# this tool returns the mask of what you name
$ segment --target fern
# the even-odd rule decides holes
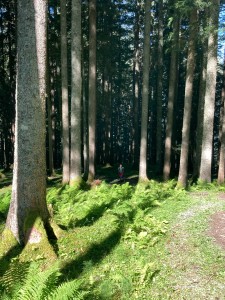
[[[13,260],[7,268],[7,269],[4,273],[4,264],[2,263],[1,265],[0,274],[3,273],[5,274],[0,277],[0,291],[5,292],[10,295],[11,293],[15,292],[16,288],[21,285],[24,281],[29,271],[29,264],[27,263],[21,263],[17,260]]]
[[[57,268],[52,268],[47,270],[43,272],[39,272],[38,268],[36,264],[35,264],[31,266],[31,267],[28,274],[23,286],[17,291],[13,298],[14,299],[20,300],[24,300],[37,299],[37,300],[46,299],[47,294],[51,293],[52,291],[55,287],[58,280],[58,278],[60,274]]]
[[[83,297],[87,295],[87,292],[81,291],[79,291],[79,288],[80,282],[76,281],[72,281],[70,282],[66,282],[62,284],[52,293],[45,299],[48,300],[72,300],[76,299],[77,300],[81,300],[85,298]]]
[[[56,266],[44,271],[40,271],[38,265],[34,263],[28,267],[28,265],[23,265],[18,263],[14,263],[4,275],[1,280],[4,288],[1,299],[6,300],[10,299],[13,300],[28,300],[32,299],[39,300],[55,300],[59,299],[62,300],[83,299],[86,292],[79,291],[80,283],[79,281],[74,281],[62,283],[61,285],[57,286],[59,281],[60,273],[58,267]],[[15,277],[13,282],[13,273]],[[20,281],[18,280],[20,275]]]

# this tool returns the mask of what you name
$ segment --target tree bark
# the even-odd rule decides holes
[[[193,8],[190,14],[190,30],[189,39],[188,52],[187,63],[186,78],[185,89],[184,112],[183,120],[182,135],[182,139],[181,150],[180,163],[178,181],[178,185],[185,188],[187,184],[188,170],[188,159],[189,149],[190,131],[190,127],[192,107],[193,83],[194,79],[195,63],[195,46],[197,31],[196,23],[197,17],[197,12],[196,8]]]
[[[66,0],[60,0],[61,16],[60,24],[61,36],[61,75],[62,97],[62,183],[69,183],[70,174],[69,161],[70,163],[69,150],[69,114],[68,91],[68,71],[67,48],[67,15]]]
[[[162,171],[162,106],[163,76],[163,0],[159,0],[158,5],[158,49],[157,70],[157,113],[156,144],[156,166],[157,172],[159,175]]]
[[[141,133],[140,150],[139,173],[139,181],[144,181],[148,179],[147,172],[147,140],[148,118],[148,112],[149,90],[149,79],[150,57],[150,30],[151,22],[150,24],[151,18],[151,0],[145,0],[145,12],[144,41],[143,64],[143,78],[142,101],[142,106],[141,129]]]
[[[88,181],[91,182],[94,180],[95,174],[95,159],[96,137],[96,0],[90,0],[89,3],[89,107],[88,111],[89,127],[89,141],[88,158],[89,166]]]
[[[224,58],[223,75],[223,83],[221,97],[222,98],[221,100],[223,104],[222,109],[221,125],[222,125],[221,131],[220,146],[219,161],[218,174],[218,178],[217,180],[219,184],[223,184],[224,183],[225,175],[225,60]]]
[[[70,184],[72,185],[76,180],[80,180],[81,176],[81,157],[82,153],[81,146],[81,116],[82,94],[82,84],[81,61],[81,0],[72,0],[72,28],[71,33],[72,37],[71,44],[71,60],[72,66],[71,103],[71,147],[70,170]]]
[[[199,177],[200,181],[207,182],[211,182],[212,153],[213,147],[213,133],[214,121],[215,99],[216,85],[217,63],[217,36],[218,22],[219,0],[213,0],[210,7],[209,26],[210,30],[208,40],[208,52],[207,61],[206,84],[206,88],[204,110],[203,129],[202,150],[200,168],[200,173]]]
[[[173,35],[173,43],[171,53],[170,65],[169,84],[169,89],[167,115],[166,133],[165,144],[164,163],[163,172],[163,176],[164,180],[168,180],[170,175],[171,167],[171,162],[172,140],[173,118],[174,110],[174,106],[176,90],[177,82],[176,78],[177,68],[178,51],[179,47],[178,48],[179,34],[179,16],[175,14],[174,13]]]
[[[13,178],[12,197],[6,223],[6,227],[11,230],[13,234],[20,243],[23,243],[25,238],[24,225],[26,218],[33,212],[37,213],[46,222],[49,216],[46,203],[46,170],[45,147],[45,108],[46,86],[46,44],[47,4],[46,0],[38,0],[30,1],[22,0],[18,2],[17,50],[18,48],[17,76],[16,99],[16,121],[15,144],[14,171]]]
[[[140,41],[140,36],[139,38],[140,30],[140,9],[141,5],[139,0],[136,0],[135,22],[134,41],[134,62],[133,66],[134,88],[134,99],[133,110],[134,116],[133,125],[133,144],[134,142],[133,151],[133,162],[134,168],[138,167],[139,162],[140,146],[140,140],[139,119],[139,115],[140,83],[140,45],[139,47]]]

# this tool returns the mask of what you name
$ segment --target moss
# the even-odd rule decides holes
[[[8,255],[8,253],[20,247],[19,243],[18,242],[11,231],[6,226],[2,233],[0,237],[0,258],[4,257],[4,256]]]
[[[6,178],[6,176],[2,173],[0,171],[0,181],[7,179]]]
[[[64,233],[64,232],[57,224],[52,218],[49,222],[49,224],[53,231],[57,239],[58,239],[65,234]]]
[[[82,177],[78,177],[76,178],[70,182],[70,186],[76,189],[80,190],[81,189],[85,189],[83,190],[87,189],[87,184],[83,179]]]
[[[53,261],[57,259],[56,253],[55,253],[53,248],[48,239],[48,237],[42,219],[35,213],[30,213],[26,220],[25,221],[24,227],[25,237],[25,246],[21,254],[20,255],[20,261],[29,261],[41,259],[45,259],[49,261]]]

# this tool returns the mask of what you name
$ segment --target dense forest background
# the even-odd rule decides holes
[[[149,13],[147,21],[151,30],[148,33],[150,50],[149,52],[147,120],[147,160],[148,174],[156,174],[166,179],[179,176],[182,143],[186,137],[181,135],[184,130],[184,120],[189,126],[188,153],[187,176],[207,180],[218,176],[219,163],[223,132],[224,80],[223,68],[224,22],[224,4],[217,1],[198,1],[162,0],[150,2],[150,11],[146,12],[145,2],[141,0],[118,1],[106,0],[98,0],[95,8],[96,20],[96,116],[95,165],[114,165],[120,163],[133,165],[134,168],[139,169],[143,102],[145,31],[145,16]],[[66,1],[66,12],[65,16],[66,32],[62,33],[63,12],[60,1],[48,0],[48,34],[46,116],[46,152],[48,173],[53,174],[55,169],[61,169],[63,164],[63,103],[62,82],[65,78],[62,68],[62,61],[66,56],[67,68],[67,77],[70,138],[69,144],[72,145],[73,141],[71,126],[73,119],[72,87],[73,67],[72,43],[74,34],[71,13],[74,4],[71,0]],[[0,1],[0,168],[7,170],[13,167],[15,115],[16,66],[17,45],[16,40],[17,18],[16,0]],[[86,177],[88,172],[88,160],[90,143],[88,131],[91,116],[90,109],[90,46],[90,3],[81,0],[81,29],[82,33],[81,46],[82,73],[80,131],[82,172]],[[212,148],[210,176],[200,176],[201,160],[199,153],[204,146],[203,139],[203,129],[207,122],[203,121],[207,111],[203,109],[209,83],[204,77],[210,57],[209,39],[212,33],[214,37],[214,44],[219,58],[216,71],[216,89],[210,92],[216,102],[211,101],[214,108],[209,114],[213,115],[213,131]],[[185,102],[192,103],[189,119],[185,117]],[[193,76],[191,92],[187,93],[187,79]],[[62,41],[62,35],[66,34],[66,49]],[[190,63],[191,50],[195,61]],[[171,138],[171,146],[167,145],[167,138]],[[190,71],[190,65],[194,65],[192,75]],[[169,161],[169,171],[165,166]]]

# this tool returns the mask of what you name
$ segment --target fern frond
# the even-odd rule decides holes
[[[45,299],[50,300],[75,300],[73,299],[79,300],[83,300],[85,295],[87,295],[87,292],[81,291],[79,291],[80,282],[73,280],[75,281],[66,282],[62,284],[52,293]]]
[[[33,299],[37,300],[46,299],[47,295],[54,289],[57,283],[60,274],[57,268],[54,267],[43,272],[37,272],[40,271],[34,268],[31,268],[28,276],[24,284],[14,296],[13,299],[20,300],[28,300]]]
[[[7,293],[8,294],[12,293],[16,288],[17,287],[23,284],[29,271],[29,264],[27,263],[21,263],[16,260],[15,260],[11,262],[4,274],[0,279],[0,286],[2,287],[1,289],[5,290]]]

